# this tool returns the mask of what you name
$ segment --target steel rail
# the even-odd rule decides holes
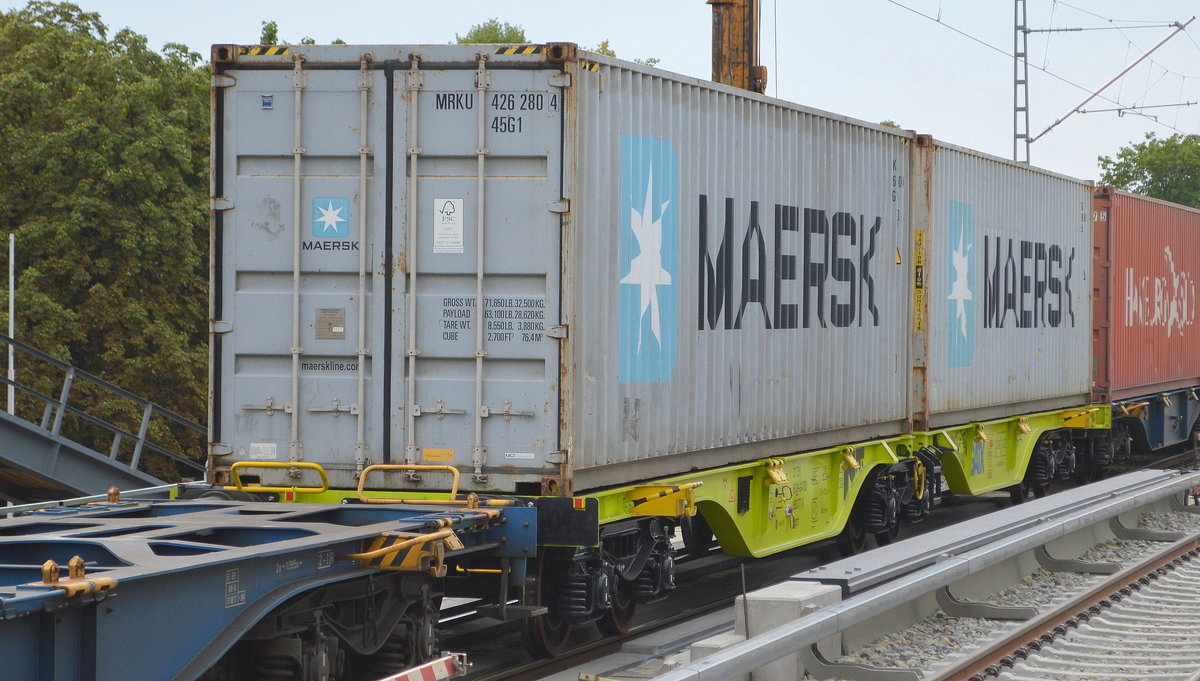
[[[1131,487],[1139,491],[1128,498],[1119,490],[1114,490],[1109,501],[1078,508],[1076,513],[1058,517],[1006,536],[992,543],[955,554],[951,546],[940,556],[942,560],[896,577],[890,581],[839,603],[813,612],[809,615],[733,645],[702,659],[655,677],[653,681],[723,681],[741,677],[766,664],[809,647],[819,641],[877,616],[881,612],[906,604],[1006,560],[1056,539],[1165,498],[1192,485],[1200,484],[1200,473],[1165,472],[1158,477],[1159,485],[1150,489],[1140,477]]]
[[[1165,568],[1189,556],[1200,554],[1200,532],[1179,541],[1085,589],[1051,611],[1020,624],[1017,628],[992,642],[989,646],[928,677],[928,681],[978,681],[979,677],[998,673],[1001,667],[1010,666],[1016,655],[1025,656],[1021,649],[1029,650],[1051,642],[1080,620],[1095,615],[1088,610],[1106,600],[1119,601],[1128,595],[1129,587],[1144,579],[1146,575]]]

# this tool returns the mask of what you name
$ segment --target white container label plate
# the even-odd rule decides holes
[[[464,252],[463,207],[463,199],[448,199],[436,198],[434,202],[433,222],[434,226],[434,236],[433,253],[455,253],[460,254]]]
[[[277,460],[277,447],[276,443],[251,443],[249,454],[251,460]]]

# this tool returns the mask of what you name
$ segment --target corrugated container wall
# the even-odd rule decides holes
[[[1083,182],[983,154],[939,143],[933,162],[933,229],[928,240],[929,276],[929,352],[928,393],[930,422],[934,427],[1087,403],[1090,394],[1091,274],[1090,186]]]
[[[1097,324],[1096,335],[1097,387],[1102,394],[1106,388],[1114,400],[1200,384],[1200,349],[1194,332],[1197,319],[1197,278],[1200,274],[1200,210],[1107,188],[1096,191],[1094,218],[1097,248],[1097,269],[1106,268],[1111,284],[1098,290],[1098,315],[1108,324]]]
[[[910,152],[909,135],[709,83],[617,61],[602,61],[598,71],[581,71],[575,92],[573,171],[567,184],[575,212],[566,251],[571,354],[567,424],[576,485],[584,488],[905,432],[907,414],[909,268],[894,257],[909,244],[907,176]]]
[[[355,487],[357,470],[370,463],[451,464],[464,471],[463,489],[560,493],[906,431],[910,270],[898,255],[908,250],[909,135],[557,45],[509,54],[488,46],[429,46],[303,46],[305,59],[218,45],[214,100],[213,452],[219,466],[236,461],[320,463],[336,487]],[[441,490],[445,475],[391,473],[370,486]],[[259,472],[266,484],[314,484],[310,471],[285,468]]]

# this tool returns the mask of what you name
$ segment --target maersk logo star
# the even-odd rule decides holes
[[[679,165],[668,140],[624,134],[621,138],[621,176],[619,202],[615,208],[619,217],[619,266],[618,270],[620,359],[618,373],[620,383],[661,382],[670,381],[677,354],[678,334],[679,224]]]
[[[338,197],[333,198],[325,197],[319,197],[313,199],[312,208],[312,236],[316,238],[344,238],[349,236],[349,199]]]
[[[957,323],[960,337],[965,341],[967,337],[967,319],[965,302],[973,299],[968,273],[968,254],[971,249],[968,245],[964,250],[962,234],[960,232],[958,247],[952,251],[951,258],[954,277],[948,299],[955,302],[955,319]]]
[[[630,271],[619,283],[639,286],[640,313],[639,322],[649,311],[650,331],[658,345],[662,344],[661,313],[656,286],[673,284],[671,274],[662,267],[662,217],[671,203],[669,199],[660,205],[657,219],[653,218],[651,200],[653,193],[653,167],[648,176],[644,206],[642,212],[630,208],[630,225],[641,252],[630,261]],[[639,332],[637,339],[637,351],[641,350],[642,336]]]
[[[951,201],[948,206],[947,255],[947,332],[947,363],[949,367],[968,367],[972,365],[975,335],[975,306],[972,286],[974,279],[973,256],[976,228],[972,204]]]

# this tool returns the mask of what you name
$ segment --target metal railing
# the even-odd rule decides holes
[[[62,438],[102,453],[103,440],[82,441],[64,430],[64,422],[69,416],[112,436],[107,457],[136,470],[143,470],[143,454],[148,451],[166,458],[182,477],[205,474],[203,464],[164,443],[151,441],[150,434],[156,422],[164,422],[167,428],[174,426],[174,439],[182,441],[197,438],[197,453],[202,456],[207,435],[206,427],[8,336],[0,333],[0,344],[7,344],[24,357],[17,366],[29,367],[29,360],[35,360],[34,369],[22,369],[22,373],[44,376],[48,373],[62,372],[61,388],[57,397],[43,393],[31,386],[8,378],[0,372],[0,382],[15,389],[18,394],[41,403],[39,427],[54,437]],[[136,432],[129,428],[124,428],[71,403],[71,399],[82,391],[80,384],[99,390],[104,402],[117,411],[140,416]],[[32,413],[28,408],[18,408],[16,417],[32,424],[35,420],[21,416],[20,412]],[[124,461],[119,456],[131,443],[132,449]],[[124,403],[112,404],[114,398]]]

